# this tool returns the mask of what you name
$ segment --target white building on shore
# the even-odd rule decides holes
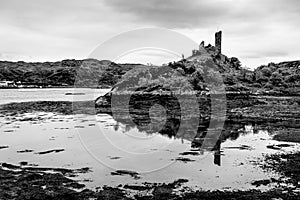
[[[16,87],[15,83],[13,82],[15,81],[0,81],[0,88],[3,87]]]

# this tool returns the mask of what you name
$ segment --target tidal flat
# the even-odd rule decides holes
[[[276,110],[269,109],[274,101],[282,101],[273,96],[272,101],[269,100],[252,107],[234,108],[230,110],[218,142],[210,148],[202,149],[197,145],[201,144],[201,137],[206,130],[200,127],[195,135],[184,134],[176,137],[164,132],[146,131],[134,125],[120,115],[114,116],[108,109],[100,108],[82,113],[74,112],[71,102],[56,102],[50,101],[13,103],[0,106],[1,125],[0,130],[3,139],[0,144],[1,172],[1,195],[7,199],[22,199],[26,198],[37,199],[64,199],[68,198],[79,199],[112,199],[193,199],[197,198],[208,199],[230,199],[234,198],[251,199],[269,199],[273,198],[292,199],[297,199],[299,195],[299,136],[298,124],[299,114],[298,105],[294,103],[285,103]],[[92,101],[80,102],[80,105],[91,105]],[[287,116],[284,111],[289,112],[293,113]]]

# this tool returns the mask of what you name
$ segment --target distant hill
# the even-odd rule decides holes
[[[276,64],[274,63],[270,63],[267,65],[263,65],[259,67],[253,72],[254,76],[253,82],[254,86],[261,90],[286,94],[291,94],[300,95],[300,60],[296,61],[282,62]]]
[[[106,60],[101,61],[94,59],[77,60],[71,59],[73,60],[64,60],[56,62],[18,62],[0,61],[0,81],[3,80],[18,82],[20,82],[23,84],[32,84],[42,86],[71,86],[75,85],[89,86],[110,87],[116,83],[120,77],[124,74],[129,70],[140,65],[132,64],[117,64],[113,62]],[[92,81],[90,80],[97,81],[94,83],[87,83],[84,81]]]

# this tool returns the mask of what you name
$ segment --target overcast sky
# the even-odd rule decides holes
[[[117,34],[139,28],[150,27],[159,27],[174,30],[187,36],[199,43],[203,40],[207,43],[214,44],[214,34],[216,30],[223,30],[223,53],[229,57],[235,56],[241,59],[243,65],[253,68],[265,63],[300,59],[300,0],[189,0],[0,0],[0,59],[16,61],[20,60],[29,61],[54,61],[71,58],[80,59],[87,58],[98,45]],[[147,51],[144,55],[159,62],[159,55]],[[144,57],[140,62],[146,62]],[[130,61],[123,58],[123,62]],[[166,56],[165,58],[172,59]]]

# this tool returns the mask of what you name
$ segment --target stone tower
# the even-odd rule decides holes
[[[218,31],[220,32],[216,32],[215,35],[215,46],[219,54],[220,52],[221,54],[221,49],[222,35],[222,31]]]

